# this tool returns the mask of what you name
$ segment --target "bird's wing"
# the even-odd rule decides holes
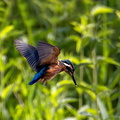
[[[60,55],[60,49],[58,47],[54,46],[42,41],[41,40],[38,44],[38,49],[39,59],[39,63],[40,65],[45,64],[57,64],[58,58],[59,53]]]
[[[34,70],[37,72],[38,71],[36,66],[37,66],[39,60],[39,56],[38,53],[37,48],[34,47],[20,40],[15,40],[15,43],[16,47],[22,56],[23,55],[25,57],[32,68]]]

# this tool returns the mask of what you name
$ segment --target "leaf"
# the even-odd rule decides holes
[[[2,99],[6,99],[12,90],[14,85],[15,84],[11,84],[9,85],[3,89],[2,94],[1,92],[1,97]]]
[[[98,115],[98,113],[97,109],[90,108],[89,107],[86,111],[92,114],[93,115]]]
[[[75,66],[75,68],[85,65],[92,65],[92,63],[79,63],[79,64]]]
[[[61,87],[57,89],[55,88],[57,87],[53,87],[52,91],[50,92],[52,92],[52,96],[55,98],[61,93],[65,91],[66,88],[65,87]]]
[[[79,59],[75,57],[74,58],[73,56],[71,61],[75,64],[79,64]]]
[[[85,30],[85,26],[76,22],[74,22],[70,23],[74,26],[74,30],[79,33],[80,33]]]
[[[57,83],[57,87],[63,86],[66,85],[74,85],[75,86],[72,81],[68,80],[62,80],[64,81],[59,81],[61,82]]]
[[[112,8],[104,6],[97,6],[93,8],[91,12],[91,15],[94,16],[98,15],[102,13],[113,13],[114,10]]]
[[[116,12],[115,12],[119,19],[120,19],[120,11],[116,10]]]
[[[85,91],[94,101],[96,98],[96,94],[91,90],[85,90]]]
[[[76,51],[79,52],[80,52],[81,46],[82,41],[80,37],[76,35],[71,35],[70,38],[76,41]]]
[[[2,51],[1,49],[0,56],[0,71],[2,71],[2,73],[5,69],[6,65],[5,66],[6,61],[6,57],[7,58],[5,54],[7,53],[7,49],[3,49]]]
[[[119,98],[120,94],[120,92],[118,92],[114,93],[111,97],[111,99],[112,101],[118,98]]]
[[[76,118],[74,117],[68,117],[63,120],[76,120]]]
[[[75,68],[77,68],[81,66],[86,65],[87,66],[88,64],[88,66],[93,68],[93,65],[91,60],[86,58],[87,59],[83,59],[78,63],[80,64],[75,65]]]
[[[82,38],[82,42],[81,47],[83,48],[88,45],[90,41],[90,37],[86,35],[87,36],[85,36]]]
[[[100,93],[106,91],[110,91],[110,89],[105,86],[99,85],[98,84],[96,91],[96,93]]]
[[[99,63],[104,64],[102,63],[107,63],[115,65],[120,66],[120,63],[116,62],[113,58],[98,56],[100,57],[97,57],[98,64]]]
[[[87,16],[83,15],[82,17],[81,15],[81,24],[85,25],[85,27],[88,23],[88,19]]]
[[[87,93],[94,101],[96,99],[96,95],[92,89],[92,86],[89,85],[83,82],[81,82],[80,85],[77,86],[77,90],[80,95],[83,91],[84,92]]]
[[[5,27],[0,33],[0,38],[3,38],[4,37],[10,32],[14,29],[13,25],[12,25]]]
[[[67,110],[71,112],[72,115],[77,116],[77,112],[73,107],[68,104],[67,103],[66,108]]]
[[[61,101],[61,102],[65,104],[68,103],[77,102],[79,100],[76,98],[66,98]]]
[[[97,103],[100,110],[100,111],[102,118],[103,119],[107,119],[108,118],[108,114],[107,109],[105,105],[99,97],[97,97]]]
[[[97,116],[94,115],[89,112],[83,111],[85,112],[80,112],[80,116],[81,115],[88,117],[94,117],[92,118],[97,119]]]
[[[118,68],[112,75],[111,73],[111,77],[110,75],[108,86],[111,88],[114,88],[118,83],[120,79],[120,68]]]

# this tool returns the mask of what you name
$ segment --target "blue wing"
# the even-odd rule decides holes
[[[34,78],[29,82],[29,85],[31,85],[35,83],[41,78],[43,78],[45,73],[49,68],[47,67],[43,67],[45,68],[42,68],[39,72],[35,74]]]
[[[37,48],[30,45],[20,40],[15,40],[15,43],[16,47],[21,54],[22,55],[25,57],[32,68],[34,70],[37,72],[39,71],[37,67],[38,67],[39,56],[38,53]],[[40,67],[39,68],[40,70]]]

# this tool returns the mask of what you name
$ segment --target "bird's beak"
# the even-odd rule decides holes
[[[71,76],[73,81],[76,86],[77,84],[73,74]]]

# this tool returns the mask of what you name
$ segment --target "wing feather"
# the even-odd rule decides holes
[[[58,58],[59,53],[60,55],[60,49],[58,47],[54,46],[42,41],[41,40],[38,44],[38,49],[39,59],[40,65],[43,64],[54,64],[52,63],[57,64]]]
[[[37,48],[30,45],[20,40],[15,40],[15,44],[17,49],[20,53],[22,55],[25,57],[32,68],[34,70],[37,72],[38,71],[37,68],[38,63],[39,59],[39,57],[38,53]]]

